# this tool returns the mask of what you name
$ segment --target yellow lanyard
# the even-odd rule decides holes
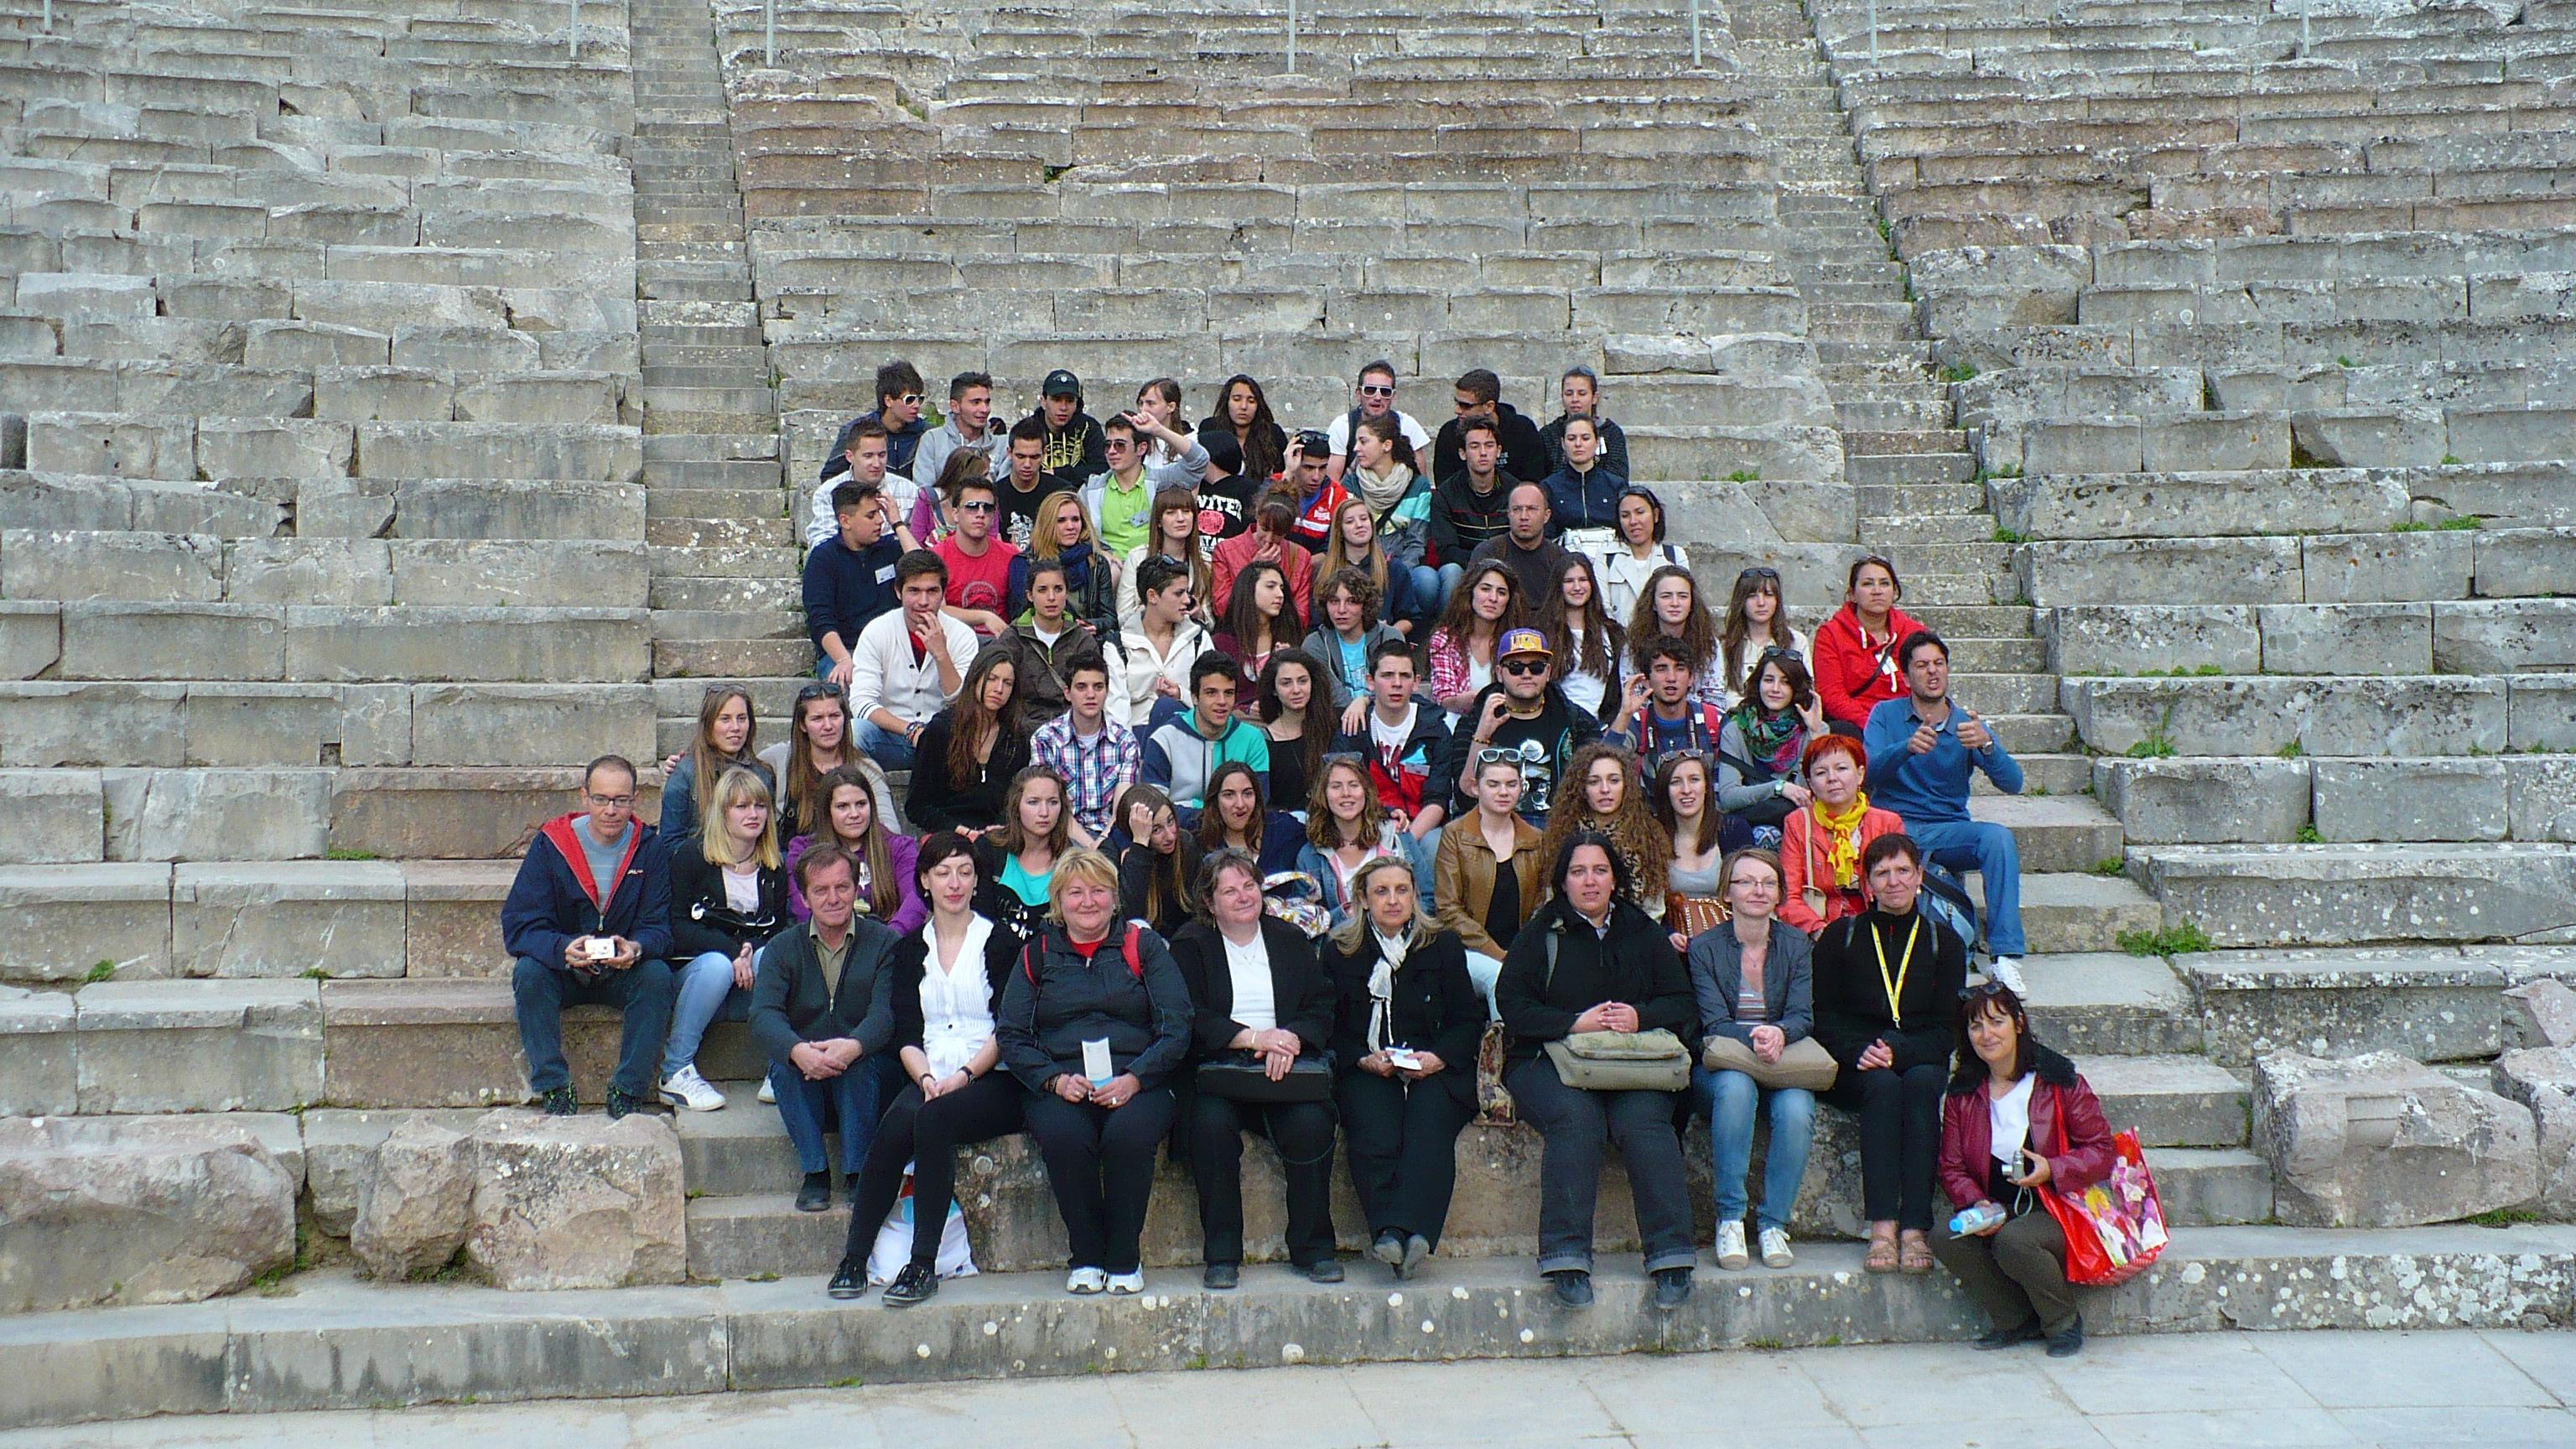
[[[1903,1030],[1900,1000],[1910,967],[1911,955],[1919,935],[1921,918],[1918,913],[1911,927],[1896,971],[1891,979],[1884,956],[1883,942],[1873,923],[1868,929],[1875,953],[1892,1021],[1898,1030]]]

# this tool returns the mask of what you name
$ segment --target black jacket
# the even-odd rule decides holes
[[[1047,428],[1045,464],[1042,476],[1042,492],[1071,491],[1078,495],[1088,480],[1106,470],[1105,433],[1097,420],[1080,409],[1062,430],[1046,425],[1043,407],[1029,415]]]
[[[1260,938],[1268,956],[1278,1026],[1299,1036],[1301,1059],[1321,1059],[1329,1050],[1335,1015],[1335,982],[1319,965],[1313,943],[1298,930],[1265,914],[1260,921]],[[1232,985],[1223,936],[1214,924],[1198,919],[1181,929],[1172,942],[1172,954],[1193,1003],[1194,1060],[1224,1060],[1235,1053],[1229,1043],[1246,1025],[1232,1018]]]
[[[1526,479],[1544,478],[1552,469],[1547,446],[1538,424],[1506,403],[1498,403],[1496,417],[1502,454],[1499,470]],[[1454,418],[1443,425],[1434,440],[1431,470],[1435,484],[1466,473],[1462,424]]]
[[[1465,566],[1483,543],[1508,533],[1508,501],[1510,493],[1525,480],[1506,469],[1498,469],[1496,488],[1488,495],[1475,492],[1463,467],[1453,474],[1435,478],[1427,532],[1436,563]],[[1536,481],[1547,474],[1531,474],[1526,481]]]
[[[1686,959],[1698,1006],[1700,1039],[1723,1035],[1750,1046],[1750,1023],[1739,1022],[1734,1014],[1742,980],[1742,947],[1731,924],[1722,924],[1692,939]],[[1763,974],[1763,993],[1768,1021],[1780,1027],[1787,1042],[1795,1042],[1812,1034],[1814,1024],[1811,943],[1806,934],[1775,917],[1770,920]]]
[[[1542,827],[1559,791],[1567,787],[1566,776],[1575,751],[1602,738],[1603,726],[1594,713],[1574,707],[1558,683],[1551,681],[1546,687],[1540,714],[1528,720],[1506,719],[1495,730],[1494,743],[1507,747],[1537,741],[1541,751],[1523,764],[1525,790],[1520,814]],[[1476,801],[1466,793],[1464,775],[1468,764],[1484,747],[1474,737],[1489,698],[1507,687],[1498,679],[1476,693],[1458,728],[1451,734],[1431,783],[1445,792],[1450,819],[1462,819],[1476,808]]]
[[[1083,1072],[1083,1041],[1107,1039],[1115,1071],[1134,1074],[1147,1089],[1158,1086],[1184,1062],[1190,1046],[1191,1006],[1188,991],[1162,937],[1137,927],[1136,964],[1131,968],[1121,941],[1130,924],[1121,922],[1088,958],[1076,950],[1061,926],[1049,924],[1016,955],[1007,973],[996,1027],[1003,1063],[1031,1092],[1044,1092],[1058,1075]]]
[[[940,710],[926,725],[917,743],[904,812],[916,832],[927,833],[945,829],[980,830],[999,823],[1011,779],[1030,762],[1029,731],[1004,731],[975,776],[952,776],[948,758],[955,714],[953,707]]]
[[[892,1032],[890,1049],[923,1046],[927,1021],[921,1003],[921,986],[930,959],[929,926],[901,935],[888,962]],[[998,1018],[1004,982],[1023,942],[997,923],[987,936],[983,963],[989,990],[989,1001]]]
[[[643,960],[663,959],[672,953],[669,859],[653,825],[633,824],[627,850],[607,899],[600,900],[578,835],[577,814],[566,814],[544,824],[524,855],[500,914],[505,947],[513,956],[534,959],[553,970],[571,971],[563,957],[573,939],[581,935],[620,936],[637,942]],[[594,979],[600,972],[574,972]]]
[[[758,901],[751,913],[738,912],[728,904],[722,868],[708,861],[695,840],[672,857],[672,931],[675,962],[683,962],[710,952],[734,957],[744,945],[763,943],[789,923],[787,882],[784,870],[763,866],[756,871]]]
[[[1411,950],[1393,974],[1386,1033],[1388,1043],[1431,1051],[1444,1065],[1438,1078],[1463,1092],[1465,1100],[1473,1101],[1476,1057],[1487,1021],[1486,1002],[1467,972],[1465,945],[1455,931],[1439,930]],[[1321,954],[1323,969],[1334,979],[1338,993],[1333,1048],[1337,1070],[1349,1073],[1369,1050],[1367,1031],[1372,1008],[1368,982],[1381,956],[1375,933],[1364,930],[1356,953],[1345,955],[1329,936]]]
[[[855,918],[837,992],[826,989],[808,923],[798,923],[779,933],[759,952],[750,1021],[753,1034],[774,1063],[785,1064],[794,1044],[851,1037],[870,1055],[887,1049],[892,1033],[890,960],[898,938],[891,928],[862,916]]]
[[[1144,920],[1148,927],[1168,938],[1191,922],[1188,907],[1181,897],[1189,889],[1187,873],[1183,875],[1180,889],[1167,896],[1158,915],[1148,917],[1146,896],[1151,873],[1158,860],[1149,846],[1132,842],[1118,857],[1119,869],[1120,914],[1125,918]]]
[[[1959,993],[1965,985],[1968,953],[1960,938],[1926,911],[1891,917],[1875,909],[1831,923],[1816,939],[1813,952],[1815,1036],[1848,1071],[1871,1042],[1886,1039],[1894,1056],[1892,1067],[1900,1071],[1921,1065],[1947,1065],[1955,1045]],[[1919,921],[1921,933],[1897,1000],[1903,1027],[1891,1013],[1871,930],[1879,933],[1889,976],[1898,974],[1907,937]]]
[[[1543,1043],[1570,1035],[1580,1014],[1603,1002],[1622,1001],[1637,1008],[1640,1030],[1666,1028],[1686,1038],[1697,1026],[1697,1007],[1681,955],[1672,948],[1667,930],[1626,899],[1614,901],[1605,939],[1560,897],[1542,907],[1514,938],[1496,983],[1496,1005],[1512,1039],[1507,1054],[1514,1062],[1536,1057]],[[1552,972],[1546,942],[1553,935],[1559,944]]]

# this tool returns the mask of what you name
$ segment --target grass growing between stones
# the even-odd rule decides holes
[[[95,984],[112,980],[118,969],[115,961],[103,959],[95,963],[84,975],[83,984]]]
[[[2210,938],[2194,923],[2187,921],[2155,932],[2137,928],[2119,933],[2115,941],[2122,951],[2135,956],[2166,956],[2206,952],[2213,946]]]
[[[2323,837],[2313,823],[2305,823],[2300,826],[2295,836],[2295,842],[2306,845],[2324,844]]]
[[[2477,1226],[2492,1228],[2501,1228],[2543,1221],[2540,1214],[2526,1209],[2509,1207],[2490,1210],[2468,1216],[2464,1221]]]
[[[2304,757],[2305,753],[2302,743],[2294,739],[2281,747],[2276,753],[2277,757],[2286,760],[2294,760]]]
[[[2096,876],[2109,877],[2116,877],[2125,873],[2125,861],[2120,857],[2109,857],[2094,862],[2089,868],[2089,873]]]
[[[373,861],[381,858],[378,853],[370,850],[344,847],[330,847],[326,849],[325,858],[332,861]]]

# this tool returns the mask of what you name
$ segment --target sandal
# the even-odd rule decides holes
[[[1928,1245],[1928,1235],[1918,1230],[1909,1230],[1901,1235],[1899,1261],[1902,1272],[1911,1275],[1928,1274],[1934,1269],[1935,1261]]]
[[[1900,1252],[1896,1239],[1892,1236],[1875,1236],[1871,1238],[1862,1266],[1868,1273],[1883,1274],[1897,1271],[1900,1265]]]

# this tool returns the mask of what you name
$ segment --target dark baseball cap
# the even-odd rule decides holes
[[[1059,368],[1049,372],[1044,379],[1040,394],[1047,397],[1066,396],[1080,397],[1081,387],[1078,377],[1070,370]]]
[[[1239,441],[1230,431],[1220,430],[1199,433],[1198,441],[1208,454],[1211,469],[1230,476],[1244,471],[1244,461]]]

